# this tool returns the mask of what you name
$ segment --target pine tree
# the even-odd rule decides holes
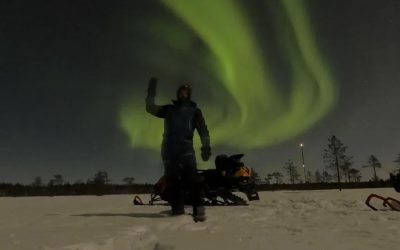
[[[134,177],[124,177],[122,181],[127,185],[132,185],[135,179]]]
[[[332,175],[330,175],[327,171],[323,171],[322,177],[322,181],[325,183],[329,183],[332,179]]]
[[[312,183],[314,178],[314,177],[310,170],[308,170],[306,174],[306,182],[308,183]]]
[[[376,173],[376,168],[381,168],[382,166],[378,159],[373,155],[371,155],[368,159],[367,165],[363,166],[365,168],[369,168],[369,167],[373,169],[373,181],[377,182],[379,179]]]
[[[319,171],[318,169],[315,173],[315,182],[317,183],[321,183],[323,180],[323,178],[320,172]]]
[[[104,185],[110,183],[111,180],[109,179],[107,171],[98,171],[94,176],[94,178],[92,179],[88,179],[87,183],[89,184]]]
[[[271,174],[268,174],[266,178],[264,178],[265,183],[267,184],[271,184],[271,182],[272,178],[273,178]]]
[[[275,182],[276,184],[280,184],[282,183],[282,179],[283,177],[282,173],[278,172],[274,172],[270,175],[274,178],[275,178]]]
[[[360,182],[361,180],[362,175],[361,174],[359,170],[354,168],[351,168],[349,171],[349,178],[351,182]]]
[[[260,184],[261,182],[261,178],[257,171],[253,168],[251,168],[251,176],[254,181],[255,184]]]
[[[400,174],[400,152],[397,157],[397,158],[393,161],[399,165],[397,166],[398,168],[397,172],[398,171]]]
[[[291,159],[287,159],[289,160],[285,163],[284,169],[288,175],[289,177],[290,183],[293,184],[298,180],[299,176],[299,174],[296,167],[294,165],[292,160]]]
[[[353,163],[352,161],[352,157],[346,155],[347,146],[346,146],[338,139],[334,135],[328,139],[329,143],[328,148],[324,150],[323,158],[327,169],[330,170],[336,171],[338,186],[341,191],[341,170],[348,181],[348,172],[350,168]]]
[[[32,186],[38,187],[43,185],[43,181],[41,177],[40,176],[36,176],[38,177],[35,177],[33,183],[32,181]]]
[[[93,185],[94,190],[97,196],[98,195],[103,195],[106,191],[106,187],[111,181],[108,176],[108,175],[107,171],[98,171],[94,176],[93,180],[88,179],[88,184]]]
[[[52,177],[55,177],[49,181],[48,185],[51,186],[60,186],[64,184],[64,180],[61,174],[56,174]]]

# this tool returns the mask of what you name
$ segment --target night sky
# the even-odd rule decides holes
[[[176,88],[183,83],[191,83],[194,89],[193,98],[202,109],[209,126],[214,157],[220,153],[245,153],[245,161],[263,176],[274,171],[280,171],[289,157],[299,166],[301,158],[298,143],[305,143],[306,168],[323,171],[322,151],[327,145],[327,140],[333,133],[348,146],[348,154],[354,156],[354,167],[361,169],[370,154],[375,154],[384,166],[377,174],[384,178],[396,167],[393,161],[400,152],[400,117],[399,113],[400,73],[400,2],[396,0],[308,0],[302,5],[304,13],[295,8],[292,13],[294,17],[306,14],[311,34],[306,36],[307,30],[290,26],[290,12],[284,15],[284,3],[291,0],[257,1],[220,1],[226,4],[235,3],[237,19],[229,20],[229,10],[222,5],[201,6],[208,9],[194,8],[193,13],[185,13],[191,6],[178,5],[183,0],[149,1],[98,1],[94,0],[64,1],[6,1],[0,2],[0,182],[30,183],[35,176],[42,176],[46,182],[53,174],[62,174],[67,181],[88,180],[99,170],[107,170],[113,182],[118,183],[126,176],[135,177],[137,182],[154,182],[162,173],[160,150],[162,121],[145,114],[144,100],[148,81],[151,76],[159,77],[158,104],[164,104],[174,97]],[[301,92],[300,100],[312,100],[305,108],[286,120],[284,128],[270,125],[285,111],[289,115],[292,86],[300,86],[299,80],[312,79],[313,85],[309,92]],[[317,51],[316,61],[307,64],[307,55],[301,57],[294,38],[296,34],[305,38]],[[371,169],[362,169],[364,181],[372,177]],[[239,71],[230,75],[224,71],[226,64]],[[322,64],[325,69],[314,75],[309,73]],[[318,82],[318,76],[332,76],[329,80]],[[265,100],[265,106],[252,101],[252,94],[254,99]],[[321,96],[324,88],[333,95]],[[218,20],[215,26],[203,20]],[[266,85],[269,78],[273,78],[271,88]],[[246,54],[241,48],[255,49]],[[296,75],[296,62],[302,70]],[[230,41],[221,47],[218,41]],[[221,37],[214,37],[222,27]],[[214,166],[210,161],[200,166]],[[264,79],[260,73],[270,72]],[[228,88],[231,79],[236,85]],[[239,120],[243,122],[241,127],[235,123]]]

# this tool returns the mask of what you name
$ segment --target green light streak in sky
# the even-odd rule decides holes
[[[319,51],[303,0],[281,0],[278,12],[283,15],[278,20],[280,34],[276,34],[283,45],[283,54],[290,63],[290,95],[285,95],[279,91],[279,84],[272,75],[268,66],[275,62],[267,62],[257,37],[240,5],[234,0],[204,0],[198,1],[176,0],[164,0],[163,4],[190,27],[203,41],[207,45],[216,61],[208,63],[214,66],[213,72],[217,72],[215,84],[223,84],[224,90],[229,94],[227,100],[210,100],[200,104],[210,129],[212,145],[227,145],[239,148],[255,148],[272,145],[283,142],[301,134],[323,117],[333,106],[336,99],[336,89],[327,65]],[[123,106],[120,113],[122,127],[130,137],[132,146],[159,149],[163,129],[162,120],[158,121],[145,112],[143,92],[133,97],[131,102]],[[157,97],[157,103],[162,104],[166,103],[166,96]],[[213,92],[213,84],[207,86]]]

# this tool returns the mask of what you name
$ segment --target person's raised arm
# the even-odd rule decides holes
[[[201,156],[204,161],[206,161],[210,158],[211,154],[210,138],[208,129],[206,125],[205,120],[200,109],[197,109],[195,115],[195,125],[201,140],[202,147],[201,148]]]
[[[146,104],[146,111],[151,114],[157,117],[164,118],[165,116],[165,107],[163,106],[157,105],[155,104],[155,100],[157,84],[158,79],[154,77],[152,77],[149,82],[147,91]]]

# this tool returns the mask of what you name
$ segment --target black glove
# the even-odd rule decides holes
[[[209,146],[202,146],[201,149],[201,156],[203,160],[203,161],[207,161],[210,158],[211,154],[211,147]]]
[[[159,80],[155,77],[152,77],[149,82],[148,86],[147,93],[149,97],[155,97],[156,95],[157,81]]]

